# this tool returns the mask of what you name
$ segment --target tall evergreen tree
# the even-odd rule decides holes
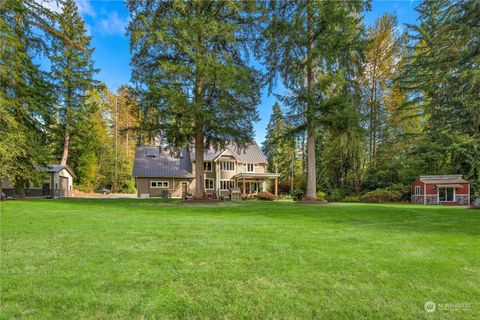
[[[243,144],[252,140],[252,122],[258,119],[256,108],[260,96],[259,73],[248,65],[247,48],[256,24],[255,17],[257,6],[255,1],[177,1],[159,2],[130,0],[128,4],[132,18],[129,28],[132,52],[133,78],[138,85],[140,98],[145,108],[155,108],[157,128],[162,131],[164,139],[174,146],[184,146],[191,142],[195,143],[195,198],[202,198],[204,194],[203,151],[210,145],[217,145],[232,141]]]
[[[266,138],[262,146],[262,149],[267,159],[269,170],[281,174],[281,180],[285,181],[293,179],[292,176],[292,172],[294,169],[294,163],[296,156],[296,151],[295,147],[296,143],[295,135],[291,135],[291,127],[285,120],[285,118],[278,102],[273,105],[271,116],[267,128],[267,133]]]
[[[51,87],[47,81],[47,74],[40,70],[39,66],[33,62],[33,57],[48,48],[47,39],[49,35],[41,31],[52,28],[51,12],[39,5],[25,1],[15,1],[9,0],[0,4],[0,77],[0,159],[0,177],[7,177],[14,186],[16,193],[22,197],[29,181],[41,183],[41,173],[35,168],[39,164],[44,164],[46,160],[46,129],[51,120],[52,108],[52,94]]]
[[[315,133],[322,120],[322,111],[329,100],[333,102],[331,92],[335,91],[336,82],[344,72],[345,65],[338,62],[351,54],[351,48],[356,45],[362,30],[360,13],[366,7],[367,3],[363,1],[340,2],[334,1],[304,1],[273,1],[269,3],[267,17],[269,22],[263,35],[265,45],[262,49],[260,55],[267,68],[270,81],[279,74],[286,88],[291,92],[291,96],[282,98],[283,102],[291,107],[298,123],[297,130],[307,130],[307,144],[308,170],[306,199],[311,200],[316,199],[317,182],[315,148],[316,150]]]
[[[97,71],[94,67],[92,57],[93,50],[90,46],[91,37],[87,35],[84,22],[78,11],[77,7],[74,0],[65,0],[61,7],[63,12],[59,15],[58,23],[59,31],[64,36],[61,38],[54,38],[53,43],[53,53],[51,57],[53,76],[57,84],[57,90],[60,119],[60,131],[63,142],[63,147],[61,159],[61,164],[67,164],[69,152],[72,148],[71,143],[71,135],[75,134],[76,126],[82,123],[88,108],[86,104],[88,97],[88,92],[93,89],[95,83],[93,76]]]
[[[480,55],[478,48],[480,29],[478,23],[480,16],[480,4],[474,0],[451,1],[444,0],[435,2],[424,1],[417,8],[419,15],[419,25],[409,27],[410,40],[413,46],[410,51],[406,65],[403,71],[402,84],[409,92],[412,103],[417,103],[426,115],[423,140],[415,146],[414,154],[419,158],[417,169],[429,174],[442,173],[461,173],[478,185],[480,184],[480,141],[479,137],[480,87],[479,75]]]

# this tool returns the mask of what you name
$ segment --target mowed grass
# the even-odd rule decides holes
[[[327,205],[309,205],[281,202],[244,201],[209,205],[188,205],[151,199],[130,199],[114,200],[77,199],[73,200],[41,200],[7,201],[1,203],[1,318],[64,319],[114,319],[225,318],[230,319],[253,318],[300,319],[313,318],[336,319],[480,319],[480,212],[461,208],[402,205],[331,204]],[[437,303],[434,313],[426,313],[423,306],[428,300]]]

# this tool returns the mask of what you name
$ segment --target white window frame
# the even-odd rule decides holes
[[[204,172],[212,172],[213,168],[213,164],[212,161],[204,161]],[[208,163],[209,165],[210,163],[210,169],[208,169],[206,168]]]
[[[204,180],[205,190],[214,190],[215,186],[214,181],[214,179],[210,178],[205,178]],[[212,182],[212,188],[208,188],[207,185],[207,180],[211,180]]]
[[[220,171],[229,172],[234,172],[235,170],[235,161],[231,160],[226,160],[228,161],[222,160],[224,161],[220,161]],[[233,169],[225,169],[225,165],[226,163],[231,164],[232,168]]]
[[[419,186],[415,186],[415,195],[420,195],[421,193],[421,187]]]
[[[170,186],[169,181],[159,180],[154,180],[150,181],[150,188],[153,189],[169,189]],[[155,183],[155,187],[154,185]]]
[[[221,179],[220,182],[220,190],[223,191],[228,191],[233,188],[235,188],[235,180],[227,179]],[[228,182],[228,188],[223,188],[222,182]]]
[[[439,187],[437,191],[437,197],[439,202],[456,202],[456,188],[454,187]],[[453,199],[452,201],[444,200],[440,200],[440,189],[453,189]],[[445,193],[446,199],[448,199],[447,192],[446,190]]]
[[[255,171],[255,164],[251,163],[247,163],[246,166],[246,173],[254,173]],[[249,166],[251,166],[252,170],[249,170]]]

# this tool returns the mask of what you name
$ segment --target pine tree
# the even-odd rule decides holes
[[[256,108],[260,97],[260,81],[258,71],[248,65],[248,53],[247,49],[255,27],[256,2],[250,1],[239,2],[223,1],[171,1],[167,2],[135,1],[131,0],[127,3],[133,18],[128,29],[131,38],[133,77],[138,86],[140,99],[146,115],[153,114],[154,122],[166,141],[178,147],[194,142],[195,164],[196,198],[202,198],[204,194],[203,155],[204,149],[210,145],[218,146],[229,142],[246,143],[252,140],[253,133],[252,122],[258,119]]]
[[[326,99],[332,99],[331,93],[336,86],[335,81],[339,79],[338,75],[343,75],[345,65],[337,63],[350,55],[352,46],[355,46],[362,31],[360,13],[365,8],[366,3],[362,1],[345,2],[329,1],[298,1],[294,2],[271,2],[269,7],[267,17],[269,21],[263,36],[266,41],[260,55],[267,67],[269,76],[272,81],[279,74],[286,88],[291,92],[291,96],[281,99],[284,103],[292,108],[297,124],[297,129],[307,131],[307,162],[308,170],[306,200],[316,199],[317,178],[315,148],[316,150],[315,133],[322,120],[322,109],[326,106]]]
[[[57,90],[60,118],[60,130],[63,140],[63,147],[61,159],[61,164],[67,164],[69,151],[76,146],[71,146],[71,135],[75,134],[75,127],[79,119],[83,119],[87,111],[86,102],[89,90],[92,90],[95,83],[93,76],[97,71],[93,65],[92,54],[93,50],[90,46],[91,37],[86,34],[85,24],[79,13],[74,0],[65,0],[62,6],[62,12],[59,16],[58,22],[59,30],[63,36],[62,38],[54,38],[53,43],[53,53],[51,56],[53,76],[57,84]]]

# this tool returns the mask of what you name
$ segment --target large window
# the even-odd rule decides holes
[[[439,201],[443,202],[454,201],[454,188],[439,188]]]
[[[247,163],[246,167],[246,169],[247,167],[246,172],[253,173],[254,171],[254,164],[252,163]]]
[[[419,186],[415,186],[415,195],[420,195],[421,193],[421,187]]]
[[[235,188],[235,181],[231,180],[221,180],[220,183],[220,189],[223,190],[229,190]]]
[[[214,179],[212,179],[206,178],[205,181],[205,189],[208,190],[213,190],[214,188]]]
[[[221,170],[224,171],[234,171],[235,169],[235,162],[233,161],[223,161],[219,164],[221,164]]]
[[[206,161],[208,162],[204,162],[204,171],[210,172],[211,170],[212,172],[212,162],[210,161]]]
[[[150,181],[150,187],[153,188],[169,188],[169,181]]]

